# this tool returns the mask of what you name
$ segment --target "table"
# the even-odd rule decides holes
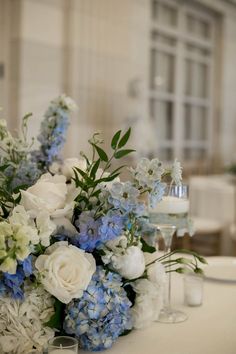
[[[102,353],[113,354],[236,354],[236,335],[235,331],[236,325],[236,284],[227,284],[205,281],[204,288],[204,300],[202,306],[194,308],[183,306],[183,280],[181,275],[176,274],[173,278],[173,304],[184,311],[189,315],[189,319],[185,322],[176,324],[170,324],[154,323],[149,327],[143,330],[136,330],[124,337],[120,337],[112,348]],[[83,350],[79,354],[87,354]]]
[[[206,218],[216,220],[221,223],[224,231],[223,233],[222,254],[227,255],[232,255],[232,244],[230,232],[231,227],[236,224],[236,186],[227,175],[212,175],[208,176],[203,176],[191,177],[189,181],[190,191],[190,203],[191,215],[198,217]]]

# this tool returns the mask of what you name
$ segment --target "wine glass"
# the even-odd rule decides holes
[[[166,294],[165,303],[164,307],[160,313],[158,320],[159,322],[168,323],[176,323],[185,321],[187,319],[187,315],[181,311],[176,310],[172,308],[171,303],[171,255],[170,255],[172,240],[178,224],[181,219],[187,218],[189,209],[188,191],[188,187],[185,185],[175,185],[171,184],[166,187],[165,193],[162,199],[155,208],[150,210],[150,219],[151,223],[156,225],[162,236],[164,240],[165,246],[164,254],[169,254],[168,261],[169,261],[167,269],[168,277],[168,284]]]

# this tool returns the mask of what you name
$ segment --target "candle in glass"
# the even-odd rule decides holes
[[[77,354],[78,352],[78,342],[75,338],[64,336],[58,336],[60,337],[56,337],[49,341],[48,346],[48,354]]]

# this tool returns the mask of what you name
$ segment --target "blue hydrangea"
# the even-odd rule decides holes
[[[87,289],[84,293],[82,298],[74,300],[67,305],[66,310],[66,315],[64,323],[64,328],[67,334],[74,335],[78,338],[82,348],[89,351],[98,351],[110,348],[115,340],[126,330],[132,328],[130,308],[131,307],[131,303],[127,297],[125,290],[121,286],[122,284],[120,275],[110,272],[106,272],[102,267],[98,267]]]
[[[134,209],[136,208],[138,202],[139,192],[137,188],[133,186],[131,182],[127,182],[123,183],[119,182],[113,183],[113,184],[110,191],[109,201],[115,208],[119,209],[124,212],[130,212]]]
[[[166,184],[161,182],[156,182],[152,190],[149,194],[149,204],[151,208],[155,208],[156,204],[161,201],[165,192],[166,186]]]
[[[33,272],[32,265],[32,257],[30,256],[23,261],[24,262],[19,262],[17,268],[17,270],[15,274],[3,273],[0,282],[0,295],[6,295],[11,297],[14,299],[18,299],[22,300],[24,297],[23,286],[25,278],[29,277]]]

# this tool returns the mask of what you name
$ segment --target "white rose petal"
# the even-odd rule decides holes
[[[47,254],[41,255],[37,258],[35,265],[38,270],[42,275],[42,283],[47,291],[66,304],[70,302],[74,298],[80,298],[83,294],[83,292],[87,287],[96,269],[95,261],[93,256],[76,247],[65,242],[57,242],[47,249]]]
[[[74,175],[74,173],[73,168],[76,167],[82,170],[83,171],[85,171],[87,167],[87,164],[85,159],[72,158],[68,158],[63,161],[63,164],[61,168],[62,173],[69,181]]]
[[[21,190],[21,203],[28,212],[29,210],[31,217],[36,217],[41,211],[45,211],[49,213],[51,217],[59,217],[70,214],[74,204],[70,201],[69,203],[67,200],[68,189],[66,184],[66,180],[65,176],[61,175],[57,175],[53,176],[47,172],[32,186],[25,191]]]

